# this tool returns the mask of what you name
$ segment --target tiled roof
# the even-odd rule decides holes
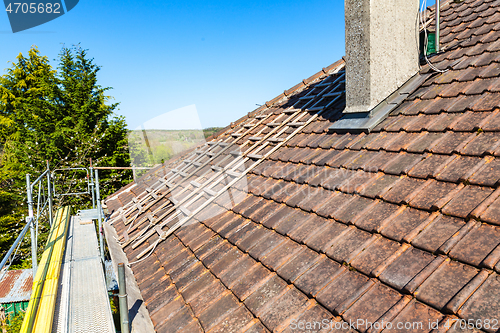
[[[211,142],[191,153],[150,172],[138,181],[107,199],[108,210],[113,211],[111,220],[120,238],[155,328],[159,332],[301,332],[298,325],[332,319],[332,324],[364,319],[371,322],[422,323],[423,327],[400,331],[430,332],[429,322],[440,322],[439,332],[456,332],[458,328],[445,328],[448,319],[473,319],[479,330],[494,332],[499,328],[493,322],[500,319],[500,94],[500,0],[467,0],[461,2],[447,1],[442,8],[442,42],[446,51],[430,59],[437,67],[450,69],[444,73],[431,75],[398,107],[370,133],[329,133],[328,128],[341,117],[345,105],[344,88],[344,63],[340,61],[299,84],[229,127]],[[425,65],[420,75],[432,73]],[[367,327],[360,325],[356,331],[365,332]],[[344,324],[345,332],[354,331]],[[382,331],[373,327],[370,332]]]

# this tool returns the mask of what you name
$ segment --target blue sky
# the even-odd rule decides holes
[[[344,55],[344,5],[342,0],[276,1],[253,0],[249,1],[167,1],[98,1],[80,0],[79,4],[68,13],[50,22],[23,32],[12,34],[6,12],[0,14],[0,70],[6,69],[20,52],[26,53],[32,45],[37,45],[43,54],[54,60],[64,43],[67,47],[79,42],[102,68],[99,78],[101,85],[114,87],[110,93],[120,105],[116,113],[125,116],[130,129],[166,112],[192,105],[196,106],[202,127],[225,126],[307,77],[336,61]]]

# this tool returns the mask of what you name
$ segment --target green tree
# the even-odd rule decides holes
[[[130,160],[127,142],[127,130],[124,118],[114,116],[113,112],[119,103],[107,104],[112,98],[105,94],[111,87],[103,87],[97,83],[97,75],[100,69],[95,63],[93,59],[89,59],[86,51],[79,46],[71,48],[63,48],[60,53],[58,77],[60,84],[60,99],[62,108],[60,112],[64,117],[58,126],[60,132],[57,139],[66,143],[63,152],[60,157],[64,162],[65,167],[79,167],[87,164],[90,157],[97,166],[130,166]],[[100,172],[101,190],[104,194],[111,194],[123,186],[125,180],[131,178],[131,171],[121,171],[107,170]]]
[[[4,76],[0,77],[0,137],[2,148],[0,175],[0,199],[2,207],[0,211],[0,247],[4,252],[24,225],[23,216],[26,211],[25,185],[24,174],[41,170],[40,163],[44,160],[47,143],[41,136],[54,130],[50,120],[53,116],[57,102],[56,94],[57,88],[56,72],[52,69],[47,58],[41,56],[36,48],[32,48],[26,57],[20,54]],[[21,257],[27,252],[27,248],[22,248]],[[40,131],[40,126],[45,127]]]
[[[16,333],[20,332],[22,324],[22,323],[24,319],[25,312],[21,312],[14,316],[14,315],[9,316],[9,324],[7,328],[7,333]]]
[[[127,132],[125,120],[113,113],[119,103],[109,103],[112,98],[105,94],[110,88],[98,85],[97,75],[100,69],[79,45],[69,48],[63,47],[59,55],[59,63],[56,70],[51,66],[46,56],[42,56],[36,47],[32,47],[25,58],[21,53],[0,79],[0,240],[0,250],[5,251],[24,225],[23,216],[26,212],[25,175],[29,173],[35,176],[45,169],[48,160],[52,168],[89,167],[89,159],[94,160],[94,165],[105,166],[129,166],[130,162],[127,146]],[[120,171],[100,172],[101,196],[114,192],[130,179],[132,173]],[[86,188],[85,175],[80,173],[61,173],[56,185],[59,192],[74,191]],[[82,208],[91,204],[88,196],[84,197],[60,197],[56,204],[72,204]],[[25,246],[24,253],[29,250]]]

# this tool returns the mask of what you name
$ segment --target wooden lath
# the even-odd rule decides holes
[[[150,221],[149,225],[139,233],[129,239],[123,246],[124,247],[133,243],[132,248],[136,248],[175,219],[179,219],[173,226],[162,234],[154,244],[140,254],[138,258],[142,257],[162,240],[188,221],[244,177],[249,172],[292,138],[321,114],[326,107],[305,121],[300,118],[310,114],[306,108],[312,103],[317,104],[324,97],[320,94],[330,94],[340,87],[345,73],[341,73],[338,77],[327,85],[306,104],[300,109],[293,108],[300,100],[281,113],[270,123],[264,124],[265,120],[269,118],[271,114],[261,115],[260,117],[250,118],[250,122],[260,119],[250,127],[246,124],[242,124],[240,128],[248,128],[242,135],[235,138],[231,135],[227,136],[225,140],[207,144],[209,148],[223,142],[225,146],[219,153],[212,154],[209,159],[202,163],[196,162],[208,154],[193,154],[195,158],[183,161],[177,171],[188,173],[169,189],[170,194],[180,188],[178,195],[184,194],[191,184],[192,191],[173,205],[170,205],[172,200],[163,204],[151,213],[157,217],[154,223],[143,217],[129,232],[135,231],[144,221]],[[224,167],[213,166],[195,179],[190,181],[186,187],[183,179],[189,179],[225,152],[231,152],[232,147],[239,141],[241,137],[245,137],[262,124],[266,125],[240,145],[244,147],[251,146],[240,154],[227,154],[219,163],[228,159],[233,159]],[[193,211],[188,211],[184,208],[191,205],[201,198],[205,198],[209,196],[207,200]],[[162,178],[165,183],[167,178],[171,183],[179,176],[179,172],[170,171]],[[257,160],[244,170],[236,169],[248,162],[252,162],[252,158]],[[277,144],[265,154],[258,154],[270,144]],[[289,129],[293,129],[292,133],[284,138],[280,137]],[[223,183],[224,187],[220,190],[215,192],[214,187]],[[202,181],[207,174],[213,172],[207,180]],[[185,171],[194,166],[196,168],[190,172]],[[269,129],[269,133],[261,135],[263,131]],[[233,179],[226,183],[228,175]],[[341,94],[337,94],[336,99],[340,98]],[[279,122],[280,118],[286,118]]]

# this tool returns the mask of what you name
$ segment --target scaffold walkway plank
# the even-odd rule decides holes
[[[69,227],[67,247],[64,256],[60,283],[52,332],[79,332],[100,333],[115,332],[109,300],[106,288],[105,279],[99,252],[95,224],[83,220],[76,216],[72,216]]]

